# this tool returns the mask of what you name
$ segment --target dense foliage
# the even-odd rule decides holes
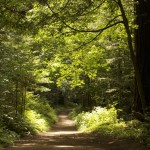
[[[120,110],[118,110],[113,106],[106,108],[99,107],[95,107],[92,111],[87,112],[83,111],[81,111],[79,107],[77,108],[70,114],[72,117],[76,122],[78,129],[85,132],[92,132],[98,134],[122,138],[130,138],[138,140],[143,143],[148,144],[150,139],[149,136],[150,132],[149,125],[148,123],[143,123],[137,120],[133,119],[129,121],[125,121],[124,119],[119,117],[118,115]],[[81,112],[78,111],[80,110]]]
[[[8,113],[1,114],[1,126],[0,131],[1,135],[0,140],[0,144],[12,144],[15,138],[24,136],[36,134],[40,132],[47,131],[49,130],[53,123],[54,123],[57,121],[57,117],[54,110],[53,109],[49,104],[47,100],[42,99],[41,100],[39,96],[36,96],[31,93],[27,93],[27,99],[26,109],[23,117],[20,114],[16,115],[15,112],[12,111]]]

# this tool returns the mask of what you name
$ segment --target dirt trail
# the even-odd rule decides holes
[[[40,134],[41,135],[31,137],[27,137],[16,141],[16,143],[13,147],[5,148],[5,150],[148,150],[148,148],[147,148],[142,145],[131,140],[120,139],[116,139],[111,137],[107,137],[90,134],[84,134],[80,132],[77,131],[74,122],[68,118],[68,115],[69,111],[67,110],[60,113],[58,122],[53,128],[53,129],[48,132]]]

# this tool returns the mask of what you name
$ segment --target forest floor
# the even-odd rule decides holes
[[[42,133],[37,136],[27,137],[17,140],[14,145],[9,147],[5,148],[5,150],[149,150],[145,146],[132,140],[126,139],[120,139],[101,135],[89,134],[84,133],[77,131],[76,127],[73,121],[68,118],[68,116],[69,110],[65,110],[59,114],[59,120],[49,132]]]

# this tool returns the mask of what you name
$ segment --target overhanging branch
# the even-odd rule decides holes
[[[114,23],[111,22],[116,21],[114,20],[120,16],[121,15],[116,16],[108,22],[106,26],[102,28],[98,29],[89,29],[85,30],[81,29],[77,29],[69,25],[63,20],[62,21],[61,17],[59,17],[58,13],[55,13],[52,9],[48,3],[46,3],[47,6],[54,15],[56,18],[60,19],[60,20],[65,26],[74,31],[79,32],[93,32],[98,33],[96,32],[101,32],[118,24],[125,23],[122,21],[118,21]]]
[[[86,42],[85,42],[74,50],[75,51],[76,51],[82,48],[83,47],[84,47],[89,44],[96,40],[101,34],[103,32],[99,32],[95,37],[90,40]]]
[[[66,27],[70,28],[70,29],[75,31],[78,32],[100,32],[112,27],[118,24],[124,23],[122,22],[124,21],[119,21],[104,27],[105,28],[102,28],[94,30],[95,29],[91,30],[84,30],[76,29],[67,24],[63,21],[62,21],[66,26]]]

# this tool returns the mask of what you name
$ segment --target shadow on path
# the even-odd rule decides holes
[[[69,109],[65,111],[61,112],[59,116],[59,121],[54,125],[53,129],[48,132],[44,133],[42,133],[37,136],[28,137],[17,140],[15,145],[10,147],[6,148],[6,150],[148,150],[147,148],[131,140],[120,139],[116,139],[111,137],[106,137],[98,135],[90,134],[85,134],[78,131],[77,130],[73,121],[68,118]]]

